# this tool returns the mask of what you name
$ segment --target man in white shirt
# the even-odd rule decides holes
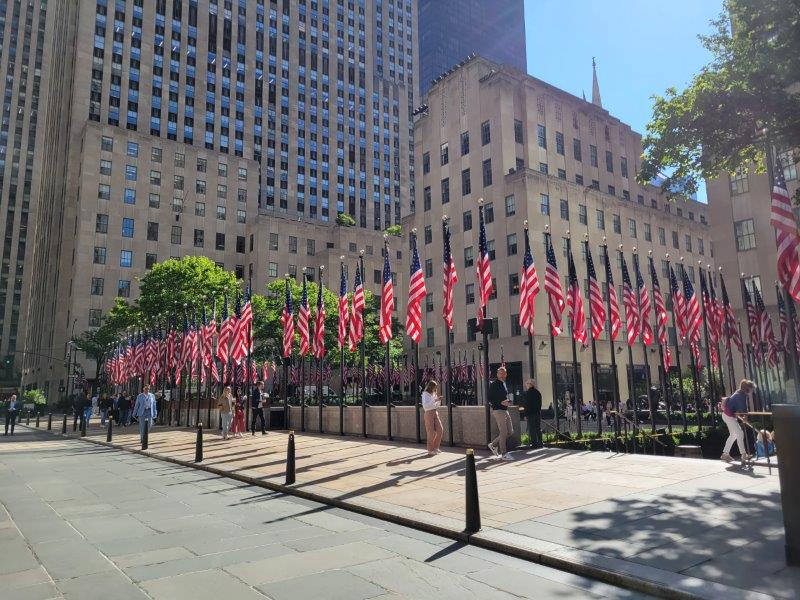
[[[140,432],[140,439],[143,439],[144,434],[145,422],[150,430],[157,415],[157,410],[155,396],[150,391],[150,386],[145,384],[141,393],[137,396],[134,408],[133,415],[138,419]]]

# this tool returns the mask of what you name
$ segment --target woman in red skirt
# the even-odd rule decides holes
[[[234,415],[231,430],[235,438],[236,437],[242,437],[246,427],[244,407],[241,394],[236,397]]]

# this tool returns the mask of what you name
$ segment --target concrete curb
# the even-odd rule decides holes
[[[650,571],[660,579],[671,579],[671,582],[636,577],[623,569],[612,566],[629,562],[593,554],[597,561],[592,562],[554,552],[541,552],[486,538],[480,531],[474,534],[407,517],[394,513],[342,500],[319,493],[220,469],[210,466],[161,455],[149,450],[130,448],[114,443],[52,431],[21,425],[31,430],[51,434],[56,437],[91,443],[132,453],[239,481],[254,486],[320,503],[482,548],[631,590],[670,600],[715,600],[719,598],[757,600],[773,600],[772,596],[728,586],[705,580],[632,563],[637,569]],[[703,589],[708,593],[699,594],[689,590]]]

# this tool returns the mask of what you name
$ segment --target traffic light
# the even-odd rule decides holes
[[[8,354],[4,359],[4,366],[7,370],[12,368],[13,366],[14,358],[12,354]]]

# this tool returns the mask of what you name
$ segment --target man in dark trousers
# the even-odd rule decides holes
[[[9,435],[9,425],[10,427],[10,433],[13,437],[16,420],[19,413],[19,405],[16,394],[12,394],[7,405],[5,421],[5,431],[4,435]]]
[[[264,408],[268,407],[264,391],[264,381],[259,381],[251,393],[251,411],[252,415],[251,422],[251,432],[253,436],[255,435],[256,419],[260,419],[262,435],[266,435],[266,425],[265,421]]]
[[[508,399],[508,390],[505,382],[507,375],[506,368],[502,366],[497,369],[496,379],[490,382],[488,398],[491,407],[492,415],[498,427],[498,435],[488,446],[491,452],[496,456],[506,460],[514,460],[507,452],[506,440],[513,434],[513,425],[508,411],[508,407],[511,403]]]
[[[526,381],[526,390],[523,399],[522,406],[527,422],[527,426],[530,446],[533,448],[542,448],[541,419],[542,398],[541,394],[537,388],[535,380],[531,378]]]

